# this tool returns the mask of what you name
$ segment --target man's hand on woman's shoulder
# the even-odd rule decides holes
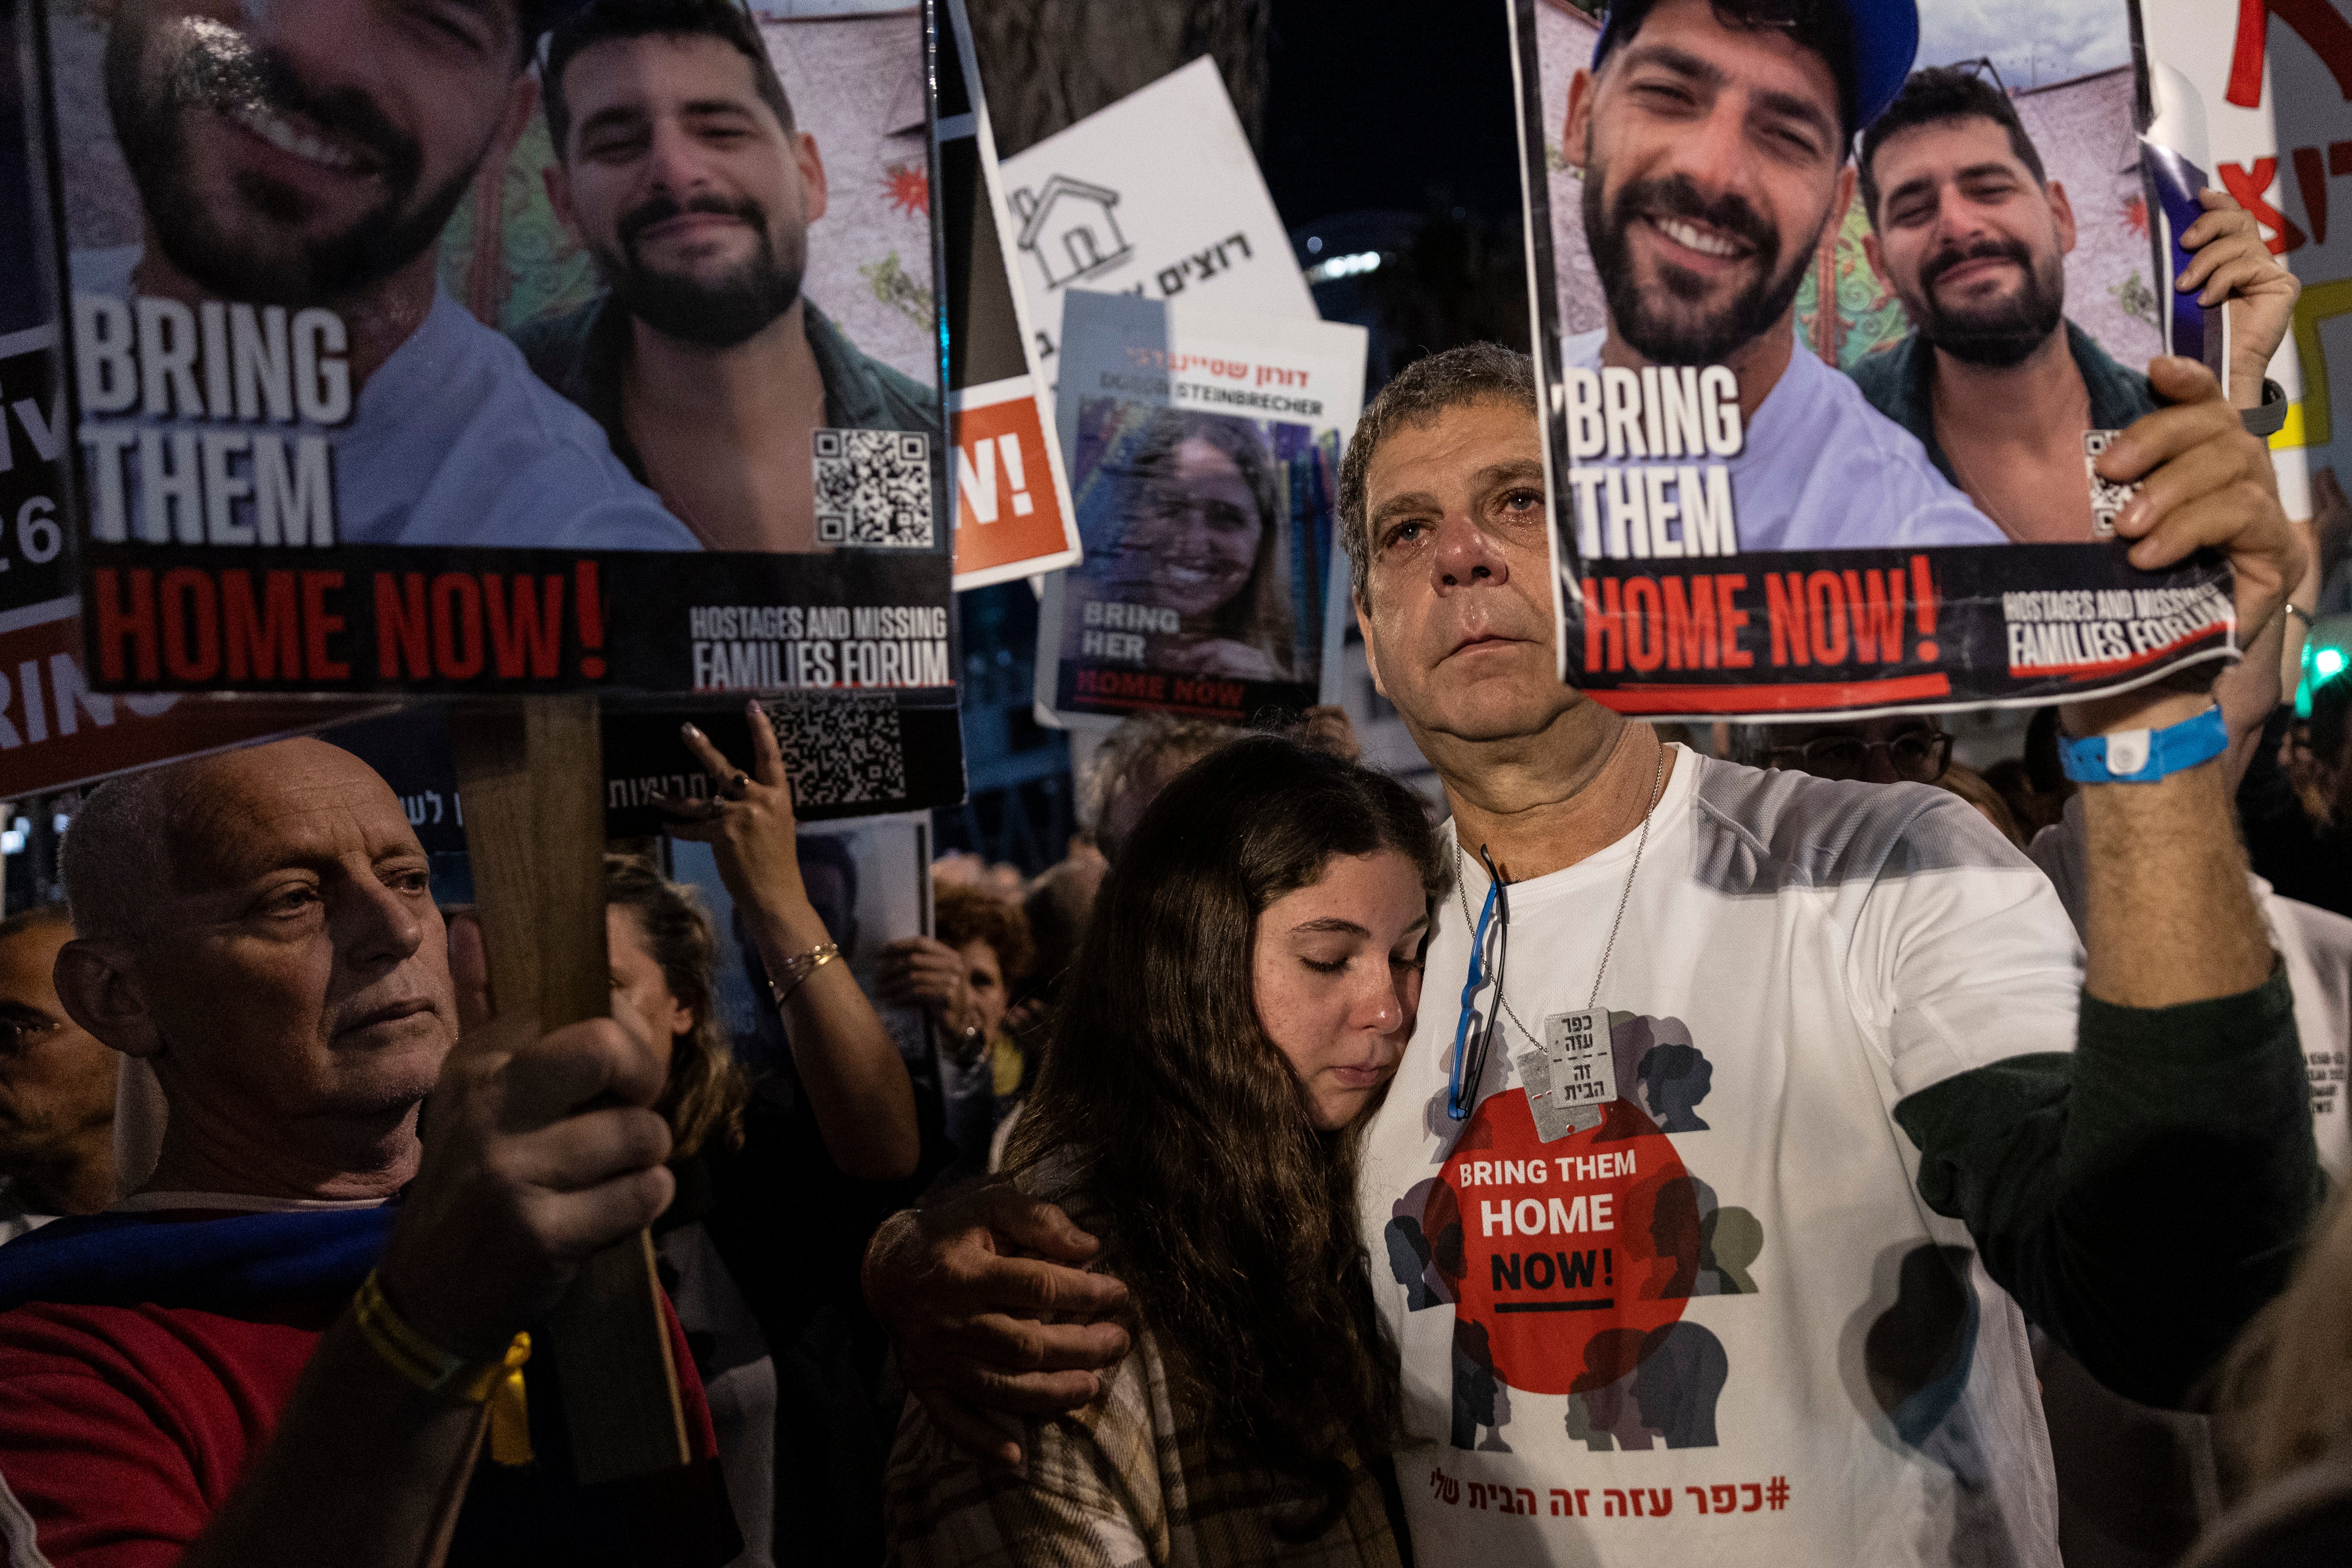
[[[989,1413],[1050,1414],[1080,1408],[1100,1394],[1098,1372],[1116,1365],[1129,1351],[1129,1332],[1109,1318],[1127,1305],[1127,1289],[1117,1279],[1086,1269],[1100,1246],[1058,1208],[1000,1182],[971,1188],[922,1209],[903,1212],[884,1224],[867,1249],[862,1274],[866,1300],[891,1335],[906,1385],[944,1433],[977,1455],[1012,1466],[1022,1462],[1022,1449],[987,1419]]]

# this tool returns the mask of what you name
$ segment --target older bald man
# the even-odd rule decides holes
[[[0,1559],[9,1563],[398,1565],[440,1561],[720,1563],[738,1550],[721,1494],[657,1521],[622,1500],[570,1486],[557,1422],[518,1423],[505,1369],[589,1253],[648,1224],[671,1197],[667,1129],[647,1107],[663,1081],[652,1052],[608,1019],[548,1033],[509,1021],[458,1041],[443,923],[429,896],[426,859],[389,786],[350,753],[305,739],[181,764],[108,784],[93,795],[67,840],[63,870],[79,934],[57,959],[56,986],[72,1018],[110,1047],[152,1063],[171,1108],[160,1161],[144,1187],[105,1215],[56,1222],[0,1252]],[[697,1453],[710,1455],[709,1422],[679,1342]],[[541,1464],[508,1469],[528,1431],[540,1439]],[[431,1093],[431,1131],[420,1139],[419,1107]]]

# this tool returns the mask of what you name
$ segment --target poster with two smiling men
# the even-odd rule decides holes
[[[2132,568],[2111,526],[2130,493],[2092,471],[2109,434],[2158,407],[2145,367],[2168,350],[2232,367],[2232,391],[2260,399],[2263,367],[2291,325],[2292,290],[2244,215],[2209,216],[2149,176],[2140,132],[2151,112],[2128,0],[1936,7],[1904,0],[1626,0],[1598,15],[1561,0],[1515,3],[1542,391],[1556,497],[1569,678],[1622,711],[1663,716],[1796,715],[2052,700],[2130,685],[2234,647],[2226,568],[2197,559],[2157,574]],[[2226,310],[2175,309],[2175,278],[2197,264],[2248,275]]]
[[[773,4],[755,12],[724,0],[47,0],[47,105],[57,163],[74,524],[86,670],[97,689],[505,694],[591,689],[626,704],[663,694],[764,694],[799,762],[805,802],[886,811],[961,796],[930,185],[934,118],[925,90],[936,28],[928,6]]]

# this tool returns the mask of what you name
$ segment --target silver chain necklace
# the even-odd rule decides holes
[[[1629,869],[1587,1005],[1587,1012],[1595,1008],[1646,844],[1653,816],[1662,792],[1666,747],[1661,742],[1654,775],[1653,787],[1641,823],[1634,856]],[[1476,941],[1476,922],[1468,907],[1464,884],[1465,863],[1458,835],[1455,847],[1457,900],[1464,913],[1465,927]],[[1496,1000],[1510,1021],[1532,1047],[1542,1049],[1542,1042],[1518,1018],[1504,994],[1498,976],[1496,990]]]

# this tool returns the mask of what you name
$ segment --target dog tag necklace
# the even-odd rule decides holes
[[[1549,1142],[1599,1124],[1605,1106],[1619,1096],[1607,1014],[1597,1004],[1643,856],[1663,784],[1666,748],[1662,743],[1634,852],[1585,1010],[1549,1015],[1541,1038],[1520,1021],[1506,998],[1498,973],[1495,1001],[1531,1048],[1512,1059],[1522,1079],[1539,1141]],[[1456,837],[1457,893],[1466,922],[1475,932],[1463,887],[1464,858]]]

